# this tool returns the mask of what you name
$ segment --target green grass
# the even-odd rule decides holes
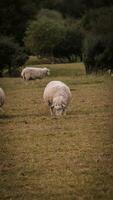
[[[43,65],[49,67],[51,70],[51,76],[42,80],[30,81],[27,83],[20,78],[4,78],[0,79],[0,86],[4,88],[7,98],[4,107],[5,112],[0,114],[0,199],[3,200],[113,200],[113,78],[107,75],[103,76],[85,76],[84,65],[80,64]],[[72,95],[72,100],[67,112],[66,116],[56,119],[51,117],[47,106],[43,102],[42,97],[45,85],[52,80],[61,80],[68,84],[71,89]]]

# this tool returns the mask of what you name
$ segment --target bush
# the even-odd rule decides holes
[[[54,49],[54,55],[58,57],[64,58],[68,58],[69,61],[75,61],[77,58],[78,56],[82,61],[82,48],[83,38],[83,34],[81,30],[74,25],[74,26],[69,27],[69,26],[65,28],[65,36],[62,40]]]
[[[53,50],[54,48],[64,37],[65,32],[64,25],[63,23],[58,21],[58,20],[51,19],[46,17],[41,17],[43,18],[38,17],[40,18],[36,20],[31,22],[26,31],[26,36],[24,40],[25,42],[25,46],[30,50],[32,54],[36,55],[47,56],[53,56]]]
[[[103,72],[109,69],[113,70],[113,60],[112,56],[113,48],[113,7],[109,7],[111,8],[103,8],[95,10],[92,10],[90,11],[83,17],[82,22],[83,27],[86,34],[83,51],[84,57],[84,61],[86,68],[86,73],[98,72],[101,71]]]
[[[26,62],[26,61],[28,58],[27,53],[26,55],[25,49],[21,47],[16,43],[12,40],[14,39],[5,36],[1,36],[0,39],[0,76],[4,75],[3,74],[4,69],[8,70],[9,75],[10,75]]]
[[[60,58],[67,59],[69,60],[67,61],[74,61],[79,57],[82,61],[82,51],[83,33],[80,28],[80,27],[75,20],[69,19],[64,19],[59,12],[53,11],[46,9],[42,9],[37,16],[37,19],[31,22],[28,27],[26,31],[26,36],[24,40],[25,42],[25,46],[28,48],[32,55],[39,55],[43,57],[54,57],[53,63],[56,59],[54,58],[62,59]]]
[[[83,59],[85,64],[86,72],[87,74],[94,73],[92,72],[96,73],[100,71],[103,72],[107,71],[109,69],[113,70],[113,58],[112,54],[113,50],[113,36],[106,37],[91,35],[89,35],[85,38],[83,51],[84,53],[84,57]]]

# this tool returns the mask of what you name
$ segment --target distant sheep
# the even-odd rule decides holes
[[[3,109],[1,108],[3,105],[5,101],[5,94],[2,88],[0,88],[0,108],[3,112]]]
[[[27,67],[23,69],[21,73],[21,76],[23,79],[28,81],[29,80],[42,79],[44,77],[49,75],[50,74],[50,70],[47,68],[37,68],[31,67]]]
[[[60,116],[64,114],[66,109],[70,102],[71,98],[71,93],[69,87],[64,83],[60,81],[52,81],[50,82],[49,82],[45,88],[43,96],[44,101],[49,105],[51,114],[52,115]]]
[[[107,72],[112,78],[113,76],[113,69],[108,69]]]

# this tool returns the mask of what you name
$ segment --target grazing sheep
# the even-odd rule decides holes
[[[51,114],[52,115],[60,116],[64,114],[65,110],[70,102],[71,98],[71,93],[69,87],[64,83],[60,81],[52,81],[48,83],[44,91],[43,98],[45,102],[49,105]]]
[[[27,67],[23,69],[21,73],[21,75],[23,79],[28,81],[29,80],[41,79],[46,76],[49,75],[49,69],[47,68],[39,68]]]
[[[5,94],[2,88],[0,88],[0,110],[4,111],[3,110],[1,107],[3,106],[3,105],[5,101]]]

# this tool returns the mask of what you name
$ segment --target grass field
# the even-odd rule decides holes
[[[47,65],[51,70],[51,76],[42,80],[30,81],[26,83],[20,78],[4,78],[0,79],[0,86],[4,88],[7,98],[4,107],[5,113],[0,112],[0,200],[113,200],[113,78],[107,75],[101,76],[86,76],[85,73],[83,64],[65,64],[55,65]],[[50,80],[61,80],[68,84],[71,89],[72,95],[72,100],[67,112],[66,116],[56,119],[51,117],[48,108],[43,102],[42,97],[45,86]]]

